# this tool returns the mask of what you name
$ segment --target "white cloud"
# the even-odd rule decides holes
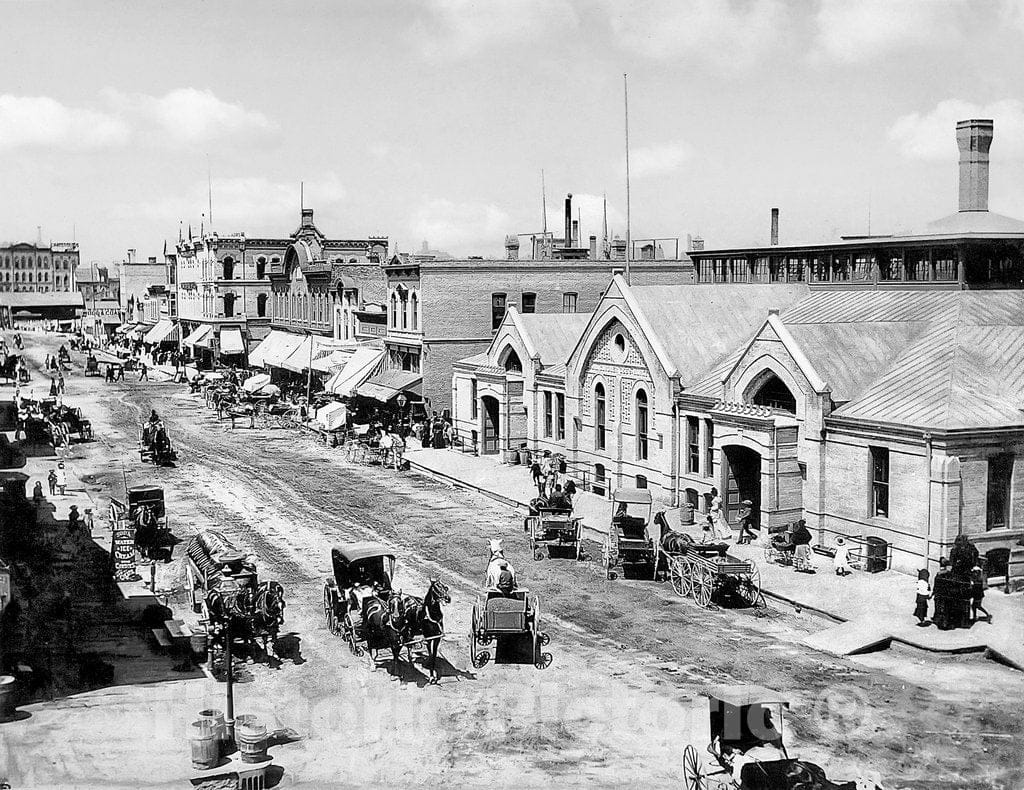
[[[956,42],[962,36],[964,3],[960,0],[822,0],[815,21],[817,27],[814,54],[828,59],[849,63],[864,62],[885,54],[919,46],[944,47]]]
[[[69,107],[49,97],[28,97],[5,94],[0,96],[0,150],[23,148],[44,148],[72,150],[76,151],[112,147],[125,144],[131,136],[131,129],[124,119],[93,109]]]
[[[531,41],[538,42],[556,36],[570,35],[579,26],[579,20],[570,0],[501,0],[497,2],[485,0],[425,0],[418,10],[418,19],[412,26],[409,33],[412,43],[421,53],[430,57],[464,58],[494,47],[503,47]]]
[[[134,140],[166,145],[194,144],[222,139],[258,139],[273,134],[276,127],[265,115],[219,99],[211,91],[192,88],[179,88],[159,97],[142,94],[126,94],[110,88],[101,91],[99,102],[90,107],[72,107],[50,97],[27,97],[8,94],[0,95],[0,149],[35,148],[77,151],[125,146]]]
[[[680,141],[666,143],[638,148],[630,152],[630,170],[631,176],[639,178],[655,175],[660,175],[677,170],[690,155],[690,151],[687,145]]]
[[[299,223],[300,187],[298,182],[290,183],[275,182],[263,177],[214,178],[212,183],[214,228],[222,233],[246,232],[249,236],[272,232],[271,228],[292,230]],[[166,223],[172,229],[180,221],[192,221],[194,230],[198,232],[197,221],[208,209],[208,185],[205,180],[196,183],[183,194],[116,209],[116,213],[130,210],[133,214]],[[313,182],[306,182],[304,193],[304,204],[317,210],[328,210],[346,198],[346,190],[336,174],[326,174]]]
[[[445,199],[431,199],[414,211],[409,223],[410,232],[417,241],[427,240],[431,248],[447,250],[453,254],[494,255],[503,250],[505,235],[515,231],[514,224],[506,211],[492,204],[480,203],[458,203]]]
[[[275,132],[275,126],[264,114],[246,109],[242,105],[221,100],[209,90],[201,90],[194,88],[178,88],[160,97],[141,94],[127,94],[111,89],[102,92],[103,97],[110,107],[121,116],[132,119],[139,128],[149,127],[172,143],[195,143],[224,139],[251,138],[263,136]]]
[[[942,161],[954,160],[958,155],[955,140],[955,126],[957,121],[972,118],[991,118],[994,122],[993,153],[1004,158],[1024,158],[1024,102],[1017,99],[1008,99],[985,105],[979,105],[956,99],[941,101],[934,109],[926,113],[912,113],[898,118],[887,131],[889,139],[898,145],[902,155],[911,159]]]
[[[636,4],[621,3],[616,0],[603,0],[615,40],[620,47],[654,59],[673,60],[677,59],[705,63],[719,69],[732,72],[741,71],[762,59],[767,53],[776,48],[787,17],[786,7],[778,0],[649,0]]]

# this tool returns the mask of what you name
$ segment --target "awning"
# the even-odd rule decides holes
[[[121,334],[125,334],[135,329],[136,324],[132,322],[128,322],[123,324],[117,328],[116,333]]]
[[[302,337],[292,333],[276,330],[272,330],[256,347],[249,355],[249,364],[253,366],[266,367],[271,366],[280,367],[282,362],[295,348],[301,342]]]
[[[291,336],[298,340],[289,347],[289,351],[281,355],[280,359],[276,366],[298,373],[302,373],[308,370],[313,347],[313,339],[309,336]]]
[[[199,326],[194,330],[184,339],[183,344],[196,347],[209,347],[212,329],[210,325],[203,324]]]
[[[420,395],[422,386],[422,375],[411,371],[391,370],[379,374],[357,388],[356,394],[386,403],[400,393],[405,392],[416,395]]]
[[[100,323],[106,326],[114,326],[118,325],[122,322],[119,317],[115,315],[105,315],[98,316]]]
[[[240,328],[232,327],[228,327],[220,329],[220,350],[221,354],[241,354],[245,352],[245,347]]]
[[[334,375],[327,383],[325,387],[326,391],[345,397],[351,395],[353,390],[364,383],[378,368],[385,355],[383,350],[375,348],[357,348],[348,360],[342,370]]]
[[[176,324],[168,319],[161,319],[154,327],[147,332],[143,339],[145,343],[155,344],[167,341],[172,341],[176,342],[178,338]]]

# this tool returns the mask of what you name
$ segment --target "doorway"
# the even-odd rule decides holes
[[[483,425],[483,434],[482,453],[487,454],[497,454],[500,448],[499,423],[499,403],[496,398],[489,396],[481,397]]]
[[[736,523],[740,517],[740,504],[744,499],[752,502],[752,513],[759,514],[761,502],[761,455],[755,451],[741,446],[728,446],[722,449],[725,462],[725,498],[726,516],[730,523]]]

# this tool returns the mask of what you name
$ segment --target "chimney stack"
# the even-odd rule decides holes
[[[309,208],[301,208],[301,217],[300,226],[303,228],[309,228],[314,227],[313,220],[313,209]]]
[[[993,121],[989,119],[971,119],[959,121],[956,128],[957,144],[960,152],[959,165],[959,211],[988,211],[989,174],[989,151],[993,135]]]
[[[520,242],[518,236],[511,234],[506,236],[505,246],[506,250],[506,258],[510,261],[515,261],[519,259]]]
[[[773,207],[771,210],[771,225],[770,246],[777,246],[779,243],[779,208]]]
[[[568,248],[572,246],[572,194],[568,192],[565,202],[565,219],[564,242],[564,247]]]
[[[572,247],[577,248],[580,246],[579,226],[579,222],[576,220],[572,220]]]
[[[596,235],[589,235],[589,257],[592,261],[597,259],[597,239]]]

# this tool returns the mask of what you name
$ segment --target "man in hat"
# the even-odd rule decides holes
[[[740,519],[739,525],[740,529],[737,544],[745,544],[750,543],[757,539],[759,527],[756,516],[753,511],[753,504],[751,500],[746,499],[741,502]]]
[[[490,555],[485,583],[488,588],[499,589],[499,582],[504,574],[511,576],[513,587],[515,586],[515,571],[511,564],[505,559],[501,539],[490,539],[489,543]]]

